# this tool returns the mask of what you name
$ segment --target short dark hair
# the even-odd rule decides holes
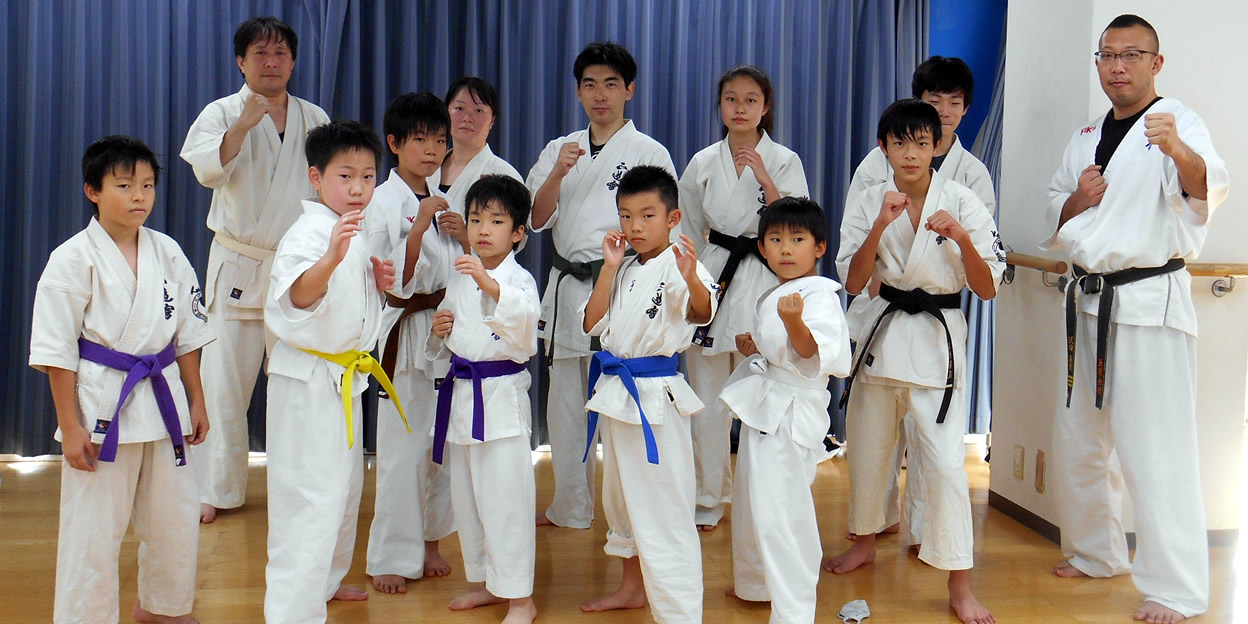
[[[827,242],[827,223],[825,213],[819,204],[813,200],[802,197],[784,197],[767,206],[763,211],[759,219],[758,231],[760,239],[773,229],[786,229],[798,231],[808,231],[817,244]]]
[[[531,204],[531,196],[525,184],[509,176],[496,174],[490,174],[482,176],[470,186],[465,197],[465,218],[475,206],[478,210],[488,209],[491,204],[496,204],[513,219],[513,227],[524,227],[529,215]],[[514,243],[513,250],[520,244]]]
[[[914,98],[921,98],[924,92],[947,94],[961,91],[966,109],[971,107],[973,91],[973,76],[969,67],[962,59],[954,57],[945,57],[936,55],[929,58],[917,67],[914,72],[912,82],[912,93]]]
[[[233,41],[236,57],[241,58],[245,57],[247,48],[259,41],[268,41],[273,39],[286,43],[290,50],[292,62],[297,58],[298,38],[292,27],[278,18],[271,17],[255,17],[247,20],[240,24],[235,33]]]
[[[158,184],[161,168],[153,151],[140,139],[123,135],[110,135],[96,140],[84,152],[81,163],[83,182],[94,190],[102,190],[103,180],[107,175],[119,171],[132,173],[137,162],[147,162],[151,167]]]
[[[1105,32],[1111,29],[1124,29],[1138,26],[1143,28],[1149,33],[1153,40],[1156,47],[1156,52],[1160,52],[1160,48],[1159,37],[1154,27],[1148,21],[1137,15],[1131,14],[1123,14],[1114,18],[1102,32],[1101,37],[1103,38]]]
[[[475,102],[486,105],[491,109],[496,121],[501,117],[501,111],[498,94],[494,87],[487,80],[474,76],[467,76],[457,80],[451,85],[446,94],[445,104],[448,108],[452,100],[461,90],[466,90],[470,98]]]
[[[385,111],[383,121],[383,131],[387,137],[393,135],[400,145],[419,134],[429,135],[440,132],[447,133],[450,123],[447,107],[434,93],[423,92],[410,92],[399,96],[390,102]]]
[[[575,60],[573,71],[578,86],[587,67],[597,65],[604,65],[609,67],[619,74],[624,81],[626,86],[633,83],[637,74],[637,65],[633,57],[626,48],[619,44],[612,42],[596,42],[588,45],[579,53]]]
[[[323,172],[334,157],[341,153],[359,150],[372,152],[375,158],[375,167],[380,168],[382,155],[382,148],[380,140],[373,129],[358,122],[349,120],[337,120],[313,129],[308,133],[305,144],[305,155],[309,166]]]
[[[877,140],[887,143],[889,136],[904,140],[913,139],[923,130],[930,130],[934,144],[941,140],[941,126],[939,114],[932,105],[919,99],[908,98],[896,101],[887,107],[880,117],[877,132]]]
[[[636,166],[629,170],[620,178],[616,192],[616,202],[618,207],[620,198],[652,191],[657,192],[668,213],[678,208],[678,189],[676,179],[665,169],[652,165]]]
[[[774,116],[773,91],[770,79],[766,72],[757,66],[749,65],[740,65],[725,72],[719,79],[716,92],[718,106],[725,85],[728,81],[740,77],[746,77],[756,82],[762,92],[764,103],[770,108],[762,117],[759,124],[760,134],[763,130],[771,134],[774,124]],[[727,136],[729,127],[723,126],[721,132],[721,136]]]

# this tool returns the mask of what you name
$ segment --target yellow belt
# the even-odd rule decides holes
[[[353,408],[354,396],[352,392],[353,377],[356,370],[373,376],[377,379],[393,401],[410,435],[411,431],[402,408],[396,391],[380,363],[367,352],[359,351],[351,351],[335,354],[325,353],[302,348],[303,351],[344,367],[346,367],[341,380],[341,391],[346,423],[346,429],[349,448],[353,447]]]

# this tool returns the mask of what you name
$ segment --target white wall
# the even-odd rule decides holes
[[[1232,193],[1216,214],[1200,262],[1248,262],[1248,247],[1241,241],[1248,230],[1247,189],[1236,185],[1248,167],[1248,130],[1239,118],[1248,95],[1248,60],[1231,45],[1248,19],[1248,4],[1239,0],[1175,3],[1168,0],[1144,0],[1128,3],[1105,0],[1061,0],[1033,2],[1015,1],[1009,4],[1001,190],[1001,231],[1006,243],[1016,251],[1039,254],[1037,243],[1049,235],[1043,222],[1047,186],[1073,131],[1110,108],[1098,82],[1091,56],[1103,27],[1119,13],[1131,11],[1150,21],[1158,31],[1165,63],[1157,81],[1159,95],[1180,99],[1202,116],[1231,172]],[[1041,449],[1051,463],[1051,422],[1065,394],[1064,328],[1059,291],[1042,286],[1038,272],[1020,268],[1015,282],[999,292],[994,404],[992,491],[1056,524],[1050,462],[1044,494],[1035,490],[1035,452]],[[1198,341],[1198,434],[1201,450],[1202,486],[1210,530],[1239,527],[1238,505],[1248,373],[1248,279],[1224,299],[1211,296],[1209,278],[1192,279],[1201,335]],[[1015,445],[1025,447],[1025,479],[1015,480],[1012,466]]]

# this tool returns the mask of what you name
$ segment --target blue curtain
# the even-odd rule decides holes
[[[34,289],[50,250],[85,226],[90,214],[78,169],[81,152],[94,138],[113,133],[136,134],[155,149],[166,169],[149,226],[175,237],[202,273],[211,236],[204,223],[210,196],[177,155],[192,120],[208,102],[236,91],[241,84],[231,45],[236,24],[253,15],[279,15],[301,36],[291,93],[321,104],[333,118],[353,118],[379,128],[386,102],[407,90],[429,90],[441,95],[454,78],[479,74],[499,87],[503,109],[492,140],[495,151],[525,173],[546,141],[587,125],[575,96],[571,65],[576,53],[591,40],[615,40],[627,46],[638,60],[637,94],[626,112],[642,130],[667,145],[679,170],[697,150],[719,139],[714,85],[721,72],[742,62],[760,65],[771,74],[775,88],[776,139],[802,156],[813,195],[825,208],[835,233],[852,167],[871,149],[877,115],[895,98],[908,94],[909,74],[926,53],[927,0],[778,1],[716,0],[654,0],[630,2],[547,0],[456,1],[268,0],[221,2],[169,2],[165,0],[14,0],[3,3],[0,48],[8,61],[0,66],[5,118],[0,128],[0,199],[0,258],[8,278],[0,284],[4,395],[9,406],[0,423],[0,452],[33,455],[56,452],[54,411],[45,377],[26,366]],[[543,281],[552,251],[547,237],[540,237],[523,253],[521,260]],[[544,378],[535,390],[536,435],[541,435]],[[253,406],[253,447],[262,441],[263,415]],[[835,235],[823,270],[832,276]]]
[[[968,321],[968,363],[971,394],[969,403],[970,409],[969,432],[977,434],[988,433],[991,429],[993,381],[993,364],[995,349],[995,334],[996,300],[986,302],[965,294],[964,305]],[[988,114],[971,150],[987,167],[998,198],[994,220],[1000,224],[1000,173],[1004,96],[1005,46],[1004,25],[997,67],[995,71],[994,88]]]

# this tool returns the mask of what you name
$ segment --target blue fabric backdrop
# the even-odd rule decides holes
[[[873,146],[875,121],[886,104],[908,93],[911,71],[927,53],[928,0],[791,0],[768,2],[737,0],[602,2],[558,0],[453,1],[268,0],[221,2],[169,2],[165,0],[14,0],[3,3],[0,48],[8,61],[0,65],[4,122],[0,126],[0,199],[0,253],[7,278],[0,283],[5,410],[0,425],[0,452],[33,455],[60,451],[52,437],[55,418],[45,377],[26,366],[33,295],[43,264],[54,247],[85,226],[90,214],[78,170],[81,152],[94,138],[113,133],[136,134],[156,150],[166,168],[149,226],[175,237],[202,274],[211,235],[203,223],[211,194],[196,182],[189,167],[177,158],[187,128],[205,104],[240,88],[231,42],[236,24],[253,15],[277,15],[291,24],[301,37],[291,92],[320,104],[335,118],[354,118],[379,128],[385,103],[402,92],[427,89],[441,95],[453,79],[470,74],[485,77],[500,89],[503,111],[492,141],[495,151],[525,173],[547,140],[587,125],[575,97],[571,66],[576,53],[591,40],[615,40],[629,47],[639,62],[637,93],[627,112],[640,129],[667,145],[679,170],[697,150],[718,139],[715,80],[726,68],[743,63],[759,64],[771,74],[775,87],[776,139],[802,155],[813,197],[822,203],[835,233],[851,169]],[[528,248],[521,260],[544,281],[551,248],[544,236]],[[253,446],[262,438],[263,418],[252,418]]]

